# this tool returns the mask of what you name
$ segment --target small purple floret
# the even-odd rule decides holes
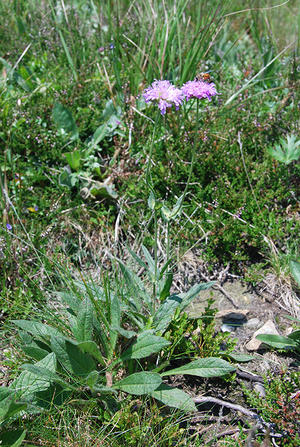
[[[174,104],[177,111],[180,105],[181,105],[184,98],[184,95],[181,89],[177,88],[168,81],[166,80],[162,80],[158,81],[156,80],[144,91],[143,96],[147,104],[148,103],[153,101],[157,103],[162,115],[166,114],[166,109],[172,107]]]
[[[212,96],[214,96],[218,94],[214,83],[209,83],[202,81],[189,81],[183,85],[181,89],[187,100],[191,98],[203,99],[207,99],[210,101]]]
[[[11,231],[12,230],[12,226],[8,223],[6,225],[7,230]]]

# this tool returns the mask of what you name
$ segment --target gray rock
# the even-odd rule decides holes
[[[245,346],[248,351],[257,351],[261,346],[263,342],[259,341],[261,340],[256,339],[256,336],[262,334],[270,334],[279,335],[279,334],[272,320],[268,320],[263,326],[254,333],[252,338]]]

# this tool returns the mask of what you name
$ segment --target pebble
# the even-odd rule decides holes
[[[261,323],[259,319],[257,318],[252,318],[248,320],[244,325],[245,326],[248,328],[252,328],[253,329],[258,328]]]
[[[248,351],[257,351],[261,346],[263,342],[259,341],[261,340],[256,339],[256,336],[262,334],[270,334],[279,335],[274,323],[272,320],[268,320],[264,325],[253,334],[252,338],[245,346]]]

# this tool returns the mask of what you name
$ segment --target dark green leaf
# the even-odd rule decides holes
[[[1,433],[0,434],[0,443],[1,447],[19,447],[22,443],[25,438],[26,434],[26,430],[19,429],[21,430],[5,431]]]
[[[60,337],[51,337],[51,347],[62,367],[67,369],[70,372],[78,376],[86,376],[92,371],[96,368],[95,362],[91,356],[87,354],[82,352],[75,342],[71,342],[64,338]]]
[[[241,362],[247,362],[251,361],[255,359],[255,357],[250,355],[237,353],[231,353],[227,354],[225,353],[226,356],[237,362],[243,363]]]
[[[154,353],[158,352],[171,343],[163,338],[151,334],[143,337],[138,337],[136,341],[122,354],[121,359],[123,361],[131,359],[139,359],[147,357]]]
[[[123,391],[130,394],[139,395],[147,394],[153,392],[161,384],[162,380],[159,374],[150,372],[139,372],[133,374],[118,382],[113,385],[113,388]]]
[[[57,102],[54,105],[52,114],[52,118],[58,129],[70,135],[71,139],[77,139],[78,137],[78,130],[74,119],[71,112],[64,106],[61,103]]]

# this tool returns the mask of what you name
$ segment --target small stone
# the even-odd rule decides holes
[[[257,328],[260,324],[260,320],[257,318],[252,318],[250,319],[246,322],[244,326],[247,326],[245,327],[252,329],[250,328],[254,329]]]
[[[221,331],[224,332],[234,332],[236,330],[237,326],[235,326],[228,324],[223,324],[221,327]]]
[[[279,334],[272,320],[268,320],[263,326],[254,333],[252,338],[245,346],[248,351],[257,351],[261,346],[263,342],[257,339],[256,338],[257,335],[264,334],[270,334],[279,335]]]
[[[265,388],[263,384],[259,382],[255,382],[253,385],[253,389],[257,392],[260,397],[263,398],[267,395],[266,394]]]

